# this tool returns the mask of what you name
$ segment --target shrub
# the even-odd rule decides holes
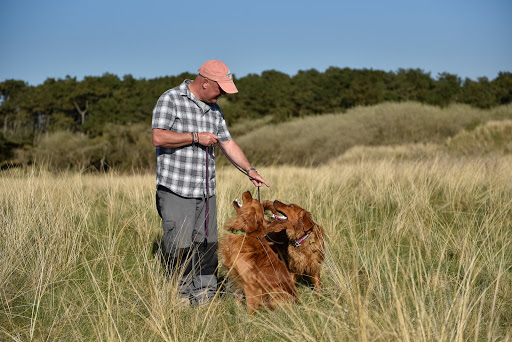
[[[155,150],[151,140],[151,126],[142,123],[137,124],[127,125],[107,124],[104,130],[103,139],[108,142],[108,147],[106,155],[106,163],[111,167],[117,170],[139,170],[154,169],[156,164]]]
[[[490,121],[477,127],[471,131],[463,131],[447,141],[447,146],[448,150],[465,155],[492,154],[496,153],[501,154],[508,154],[512,153],[512,120],[506,120],[504,121]]]
[[[272,126],[267,125],[241,136],[237,141],[253,164],[267,165],[274,164],[320,165],[331,159],[341,155],[354,146],[390,146],[417,143],[425,143],[442,144],[450,137],[454,136],[463,129],[477,122],[486,122],[490,120],[498,120],[512,119],[512,106],[508,105],[488,110],[477,109],[466,105],[454,105],[443,108],[411,102],[406,103],[387,103],[366,107],[358,107],[350,110],[343,114],[331,114],[319,116],[312,116]]]
[[[57,131],[59,132],[45,134],[41,136],[34,149],[34,161],[39,164],[45,164],[52,170],[77,170],[82,172],[92,167],[100,168],[104,160],[107,146],[103,141],[88,139],[87,135],[80,133],[74,133],[67,131]]]

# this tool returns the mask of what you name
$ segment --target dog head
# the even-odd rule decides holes
[[[243,193],[242,198],[243,203],[241,205],[237,200],[233,201],[233,205],[236,211],[237,216],[233,220],[236,222],[230,222],[230,226],[239,230],[241,230],[249,234],[252,233],[262,232],[263,228],[263,224],[264,210],[262,205],[257,199],[253,199],[251,193],[247,191]]]
[[[296,240],[308,233],[313,232],[314,227],[318,225],[314,222],[310,213],[296,204],[285,204],[277,200],[273,202],[274,209],[278,212],[277,216],[276,214],[272,215],[273,219],[281,221],[285,221],[289,223],[288,227],[292,227],[292,229],[287,228],[287,234],[290,240]]]

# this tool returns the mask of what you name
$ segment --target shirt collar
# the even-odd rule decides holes
[[[211,108],[213,106],[202,101],[195,96],[193,94],[189,89],[189,85],[192,81],[193,80],[186,79],[180,86],[180,93],[182,96],[186,96],[192,101],[197,104],[204,114],[205,113],[209,111]]]
[[[185,96],[187,96],[192,102],[196,103],[202,110],[204,114],[210,110],[216,111],[220,111],[220,107],[216,103],[210,104],[203,102],[193,95],[188,86],[192,81],[193,80],[187,79],[186,78],[180,86],[180,95]],[[205,104],[205,106],[204,106],[200,104]]]

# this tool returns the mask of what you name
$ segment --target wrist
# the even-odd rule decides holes
[[[247,169],[246,172],[249,173],[252,171],[258,172],[257,171],[254,167],[250,167],[252,168]]]
[[[192,144],[191,142],[192,146],[194,144],[198,144],[199,142],[199,136],[197,132],[191,132],[192,140]]]

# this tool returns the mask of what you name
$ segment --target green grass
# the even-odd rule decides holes
[[[72,173],[55,174],[33,169],[2,172],[0,179],[0,328],[0,339],[18,341],[265,341],[272,340],[295,341],[492,341],[511,340],[512,331],[512,159],[509,155],[467,156],[441,153],[437,148],[418,153],[415,145],[401,147],[353,148],[345,155],[321,167],[311,168],[284,166],[260,167],[260,171],[272,186],[261,190],[262,199],[278,199],[299,204],[309,210],[326,231],[327,256],[322,275],[324,290],[318,295],[300,286],[300,302],[275,311],[250,315],[229,295],[217,298],[211,305],[203,307],[181,307],[174,293],[175,283],[163,275],[159,261],[152,255],[153,245],[162,233],[154,202],[154,175],[83,175]],[[230,202],[254,187],[234,168],[218,169],[218,214],[220,226],[235,213]]]
[[[279,124],[273,125],[263,122],[259,128],[255,128],[253,124],[238,124],[233,135],[253,164],[258,165],[292,164],[304,166],[325,164],[330,160],[340,156],[350,149],[357,146],[393,146],[411,144],[443,144],[450,138],[465,130],[473,130],[489,121],[512,119],[512,106],[508,105],[486,110],[477,109],[464,105],[453,105],[443,108],[415,103],[384,103],[374,106],[353,108],[345,113],[311,116]]]

